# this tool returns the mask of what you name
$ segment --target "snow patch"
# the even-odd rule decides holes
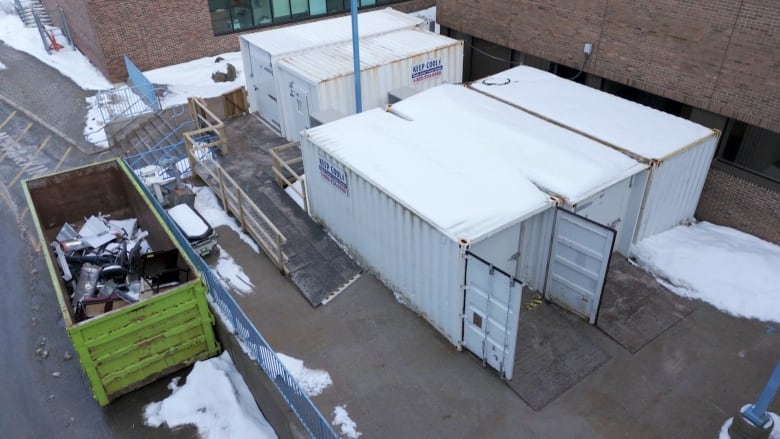
[[[304,201],[301,195],[299,195],[303,193],[303,183],[305,176],[301,174],[300,179],[296,180],[293,184],[288,186],[284,189],[288,196],[294,200],[301,208],[305,210]]]
[[[357,431],[356,423],[350,418],[348,413],[346,410],[346,405],[341,406],[336,406],[333,412],[334,418],[332,422],[332,425],[340,427],[341,434],[351,439],[356,439],[363,434]]]
[[[780,321],[780,247],[756,237],[731,228],[715,225],[705,221],[688,226],[680,226],[642,241],[633,248],[632,252],[640,266],[653,275],[666,286],[679,295],[706,301],[721,310],[735,316],[776,322]]]
[[[332,384],[331,378],[328,372],[324,370],[310,369],[305,366],[302,360],[277,352],[276,355],[285,367],[309,397],[319,396],[326,388]]]
[[[195,208],[206,220],[213,228],[223,225],[227,226],[237,233],[242,241],[249,245],[257,254],[260,251],[258,246],[251,237],[244,233],[234,218],[230,217],[222,208],[221,202],[219,200],[210,188],[203,186],[192,186],[191,188],[196,195],[194,203]]]
[[[774,427],[768,439],[780,439],[780,416],[772,412],[768,412],[774,421]],[[719,433],[719,439],[732,439],[728,432],[728,430],[733,422],[733,418],[729,418],[723,425]]]
[[[239,294],[244,295],[252,293],[254,286],[249,278],[242,269],[228,253],[223,247],[219,246],[219,258],[214,268],[218,275],[228,287]]]
[[[240,51],[226,53],[216,56],[205,57],[180,64],[164,67],[143,72],[152,83],[167,86],[167,92],[162,99],[162,103],[165,108],[186,104],[188,97],[197,97],[206,98],[215,97],[232,90],[245,84],[243,72],[243,63]],[[211,78],[213,72],[218,71],[226,72],[228,62],[236,68],[237,75],[235,81],[215,83]],[[219,56],[223,61],[214,62]]]
[[[258,408],[245,382],[235,367],[229,354],[226,350],[219,356],[203,361],[196,362],[184,385],[179,386],[179,378],[174,378],[168,387],[172,392],[170,396],[159,402],[154,402],[146,406],[143,413],[145,424],[154,427],[159,427],[165,424],[171,428],[187,425],[195,425],[201,437],[208,438],[252,437],[261,439],[278,437]]]
[[[51,55],[46,52],[37,29],[25,26],[17,14],[0,15],[0,40],[17,50],[25,52],[58,71],[72,80],[81,88],[87,90],[94,90],[111,89],[111,84],[95,66],[80,52],[76,50],[57,32],[57,42],[65,47],[57,51],[52,51]]]

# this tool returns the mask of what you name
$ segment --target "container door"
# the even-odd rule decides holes
[[[274,79],[274,75],[270,56],[266,53],[253,48],[252,52],[252,68],[253,82],[252,86],[258,101],[252,104],[257,106],[258,114],[267,122],[281,132],[279,104],[277,100],[277,91]]]
[[[545,298],[588,320],[591,324],[595,324],[610,258],[615,238],[614,230],[571,212],[557,208],[545,289]]]
[[[467,252],[466,261],[466,277],[465,310],[463,328],[463,345],[492,367],[497,370],[504,379],[510,380],[512,376],[523,283],[475,255]]]
[[[292,129],[289,133],[290,140],[295,141],[300,141],[300,132],[311,127],[310,116],[310,105],[308,93],[304,90],[297,87],[293,87],[292,92],[292,107],[291,109],[292,115],[291,119],[292,123]]]

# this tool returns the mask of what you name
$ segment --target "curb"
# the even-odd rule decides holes
[[[38,116],[2,94],[0,94],[0,100],[19,111],[25,114],[25,116],[31,119],[64,140],[69,144],[75,147],[85,155],[93,155],[101,152],[105,149],[94,146],[90,148],[81,143],[74,140],[63,132],[42,119]]]

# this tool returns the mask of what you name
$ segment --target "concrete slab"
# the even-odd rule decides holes
[[[552,304],[543,302],[533,308],[521,310],[513,373],[513,378],[506,383],[534,410],[540,410],[593,372],[612,357],[601,347],[610,342],[603,334],[583,320]]]
[[[253,252],[230,230],[220,228],[220,242],[250,276],[256,292],[235,299],[276,351],[304,360],[307,367],[328,370],[334,384],[312,400],[327,418],[332,419],[335,405],[344,405],[364,437],[489,438],[621,438],[714,437],[723,422],[760,391],[775,364],[780,331],[765,323],[728,316],[703,303],[697,303],[694,311],[633,354],[594,329],[588,328],[605,342],[598,346],[612,358],[537,412],[471,354],[457,351],[422,318],[395,301],[393,294],[371,275],[364,275],[326,306],[313,309],[287,278],[283,278],[264,255]],[[780,411],[780,401],[775,401],[769,409]]]
[[[652,277],[641,269],[630,264],[626,258],[614,256],[611,261],[596,325],[619,344],[634,354],[649,342],[692,312],[695,306],[694,302],[676,295],[654,281]]]

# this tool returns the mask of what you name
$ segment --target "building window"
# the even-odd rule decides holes
[[[769,179],[780,184],[780,134],[732,119],[728,121],[720,142],[717,159],[749,172]]]
[[[214,34],[221,35],[271,25],[305,20],[314,17],[342,13],[350,11],[350,0],[208,0]],[[363,8],[402,2],[408,0],[359,0],[359,7]]]

